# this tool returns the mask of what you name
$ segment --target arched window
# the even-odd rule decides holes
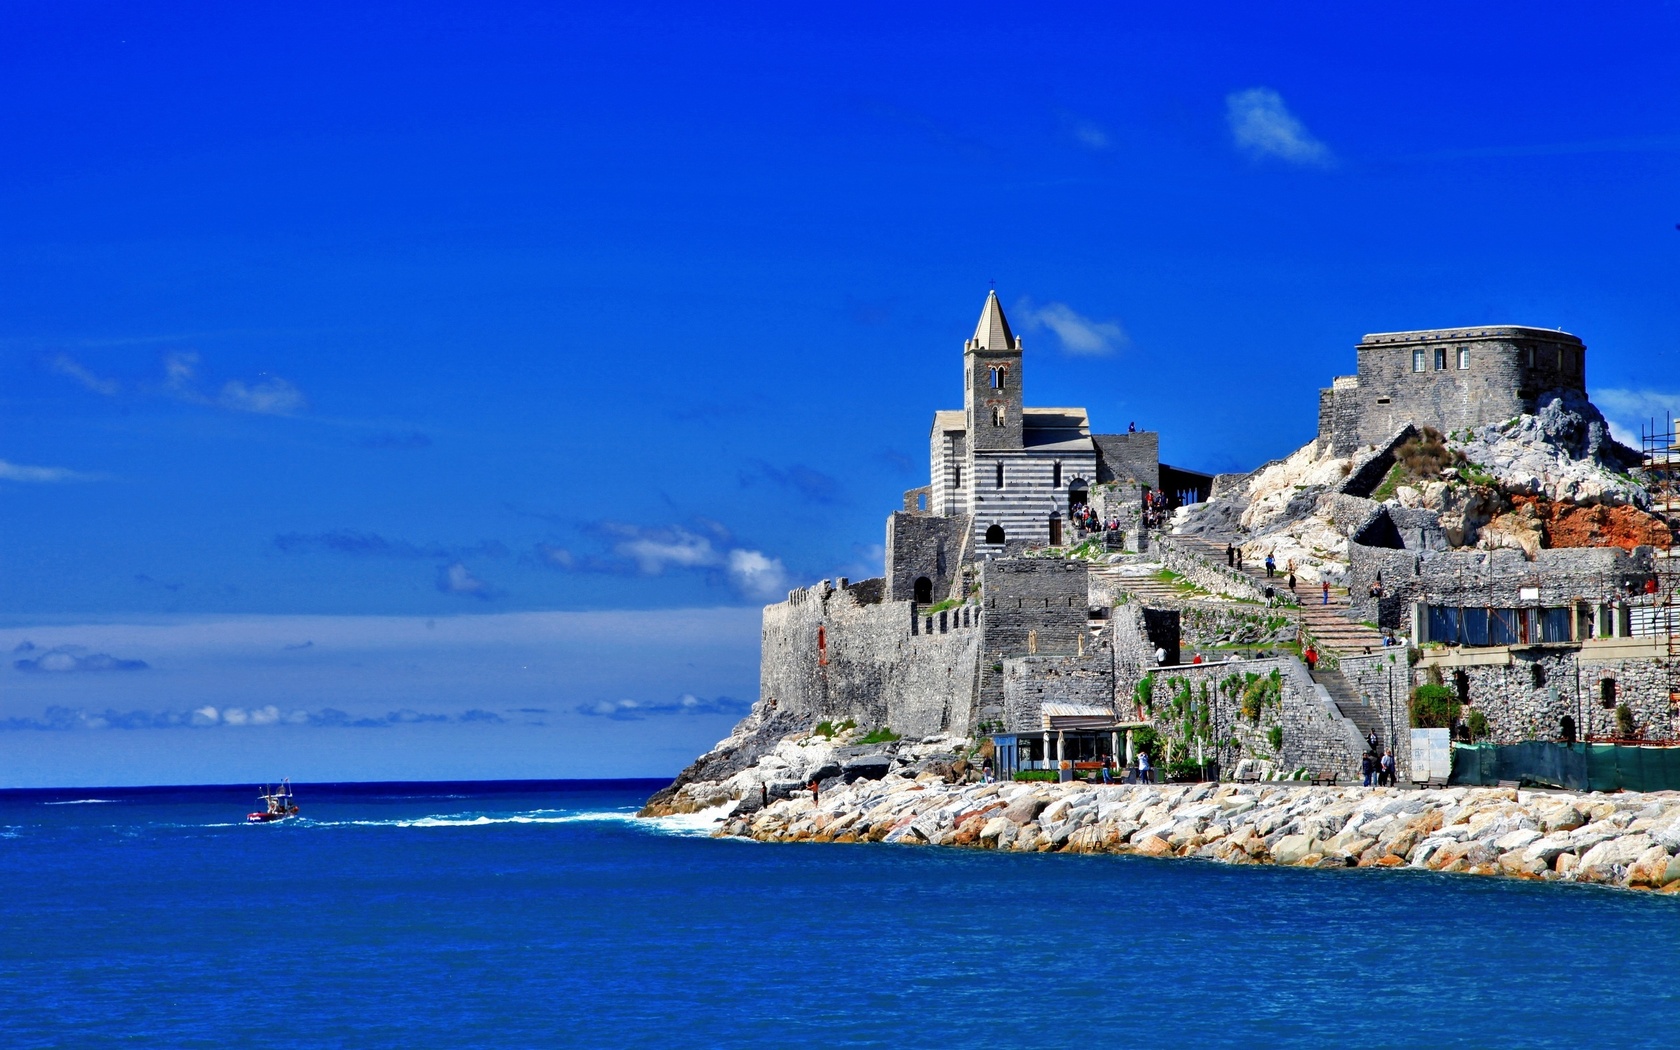
[[[1000,427],[1005,425],[1005,409],[1001,406],[994,405],[992,408],[992,425]]]
[[[997,462],[996,467],[995,482],[996,488],[1000,490],[1004,488],[1005,483],[1004,474],[1004,466],[1002,462]]]
[[[1052,487],[1059,489],[1062,484],[1062,464],[1057,460],[1053,465],[1053,478]]]
[[[985,543],[995,545],[1002,545],[1005,541],[1005,532],[1002,526],[997,524],[992,524],[987,530],[985,536]]]
[[[1614,678],[1605,678],[1600,681],[1600,696],[1601,706],[1607,709],[1615,706],[1617,699],[1617,684]]]

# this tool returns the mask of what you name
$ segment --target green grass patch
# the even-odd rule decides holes
[[[1059,778],[1059,772],[1051,770],[1022,770],[1015,773],[1012,779],[1018,782],[1057,782]]]
[[[853,742],[859,745],[893,742],[901,739],[900,735],[895,733],[888,727],[882,727],[872,730],[860,740]]]

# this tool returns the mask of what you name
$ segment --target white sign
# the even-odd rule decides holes
[[[1540,597],[1540,589],[1537,587],[1524,587],[1519,589],[1519,600],[1526,601],[1538,601]]]
[[[1450,731],[1446,729],[1411,729],[1411,776],[1413,780],[1438,779],[1445,782],[1450,775],[1452,766],[1452,756]]]

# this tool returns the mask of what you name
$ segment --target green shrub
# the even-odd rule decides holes
[[[1489,732],[1489,727],[1485,714],[1479,709],[1472,709],[1467,718],[1468,727],[1473,738],[1478,739],[1485,738]]]
[[[821,736],[825,738],[832,738],[835,733],[835,728],[832,722],[827,719],[818,723],[813,731],[815,735]]]
[[[1022,770],[1015,773],[1012,779],[1018,782],[1056,782],[1060,779],[1058,772],[1051,770]]]
[[[1625,703],[1621,703],[1616,706],[1615,715],[1618,736],[1624,738],[1633,738],[1636,734],[1636,728],[1634,718],[1630,708]]]
[[[1275,725],[1269,728],[1267,736],[1268,742],[1274,752],[1280,752],[1283,741],[1283,730],[1281,725]]]
[[[1411,724],[1415,728],[1440,728],[1451,729],[1457,721],[1461,706],[1454,691],[1444,686],[1435,684],[1425,684],[1415,688],[1412,693],[1410,705]]]
[[[1137,684],[1135,688],[1135,694],[1138,706],[1146,712],[1153,713],[1153,705],[1154,675],[1146,674]]]
[[[1132,730],[1132,737],[1134,748],[1137,752],[1148,753],[1152,756],[1158,756],[1161,752],[1159,734],[1152,726],[1142,726]]]
[[[891,742],[901,739],[900,735],[892,732],[890,728],[884,726],[873,730],[860,740],[854,743],[859,744],[871,744]]]

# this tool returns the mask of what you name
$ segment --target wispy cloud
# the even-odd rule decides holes
[[[438,569],[436,586],[439,591],[448,594],[485,600],[489,600],[498,596],[498,592],[483,580],[476,576],[461,562],[455,562]]]
[[[841,497],[841,484],[836,478],[810,467],[796,463],[782,469],[760,460],[754,460],[749,469],[738,472],[739,482],[744,487],[750,487],[761,481],[789,490],[807,502],[827,505],[839,502]]]
[[[1234,143],[1239,149],[1256,158],[1275,158],[1300,166],[1327,167],[1334,165],[1334,157],[1327,145],[1312,135],[1301,121],[1289,111],[1278,92],[1269,88],[1257,87],[1232,93],[1226,98],[1227,118]]]
[[[622,720],[637,720],[649,717],[672,715],[693,715],[710,714],[745,715],[750,709],[750,703],[725,696],[706,698],[685,694],[670,702],[651,702],[628,699],[580,704],[575,709],[578,714]]]
[[[1028,330],[1049,330],[1054,333],[1066,353],[1082,356],[1101,356],[1110,354],[1128,345],[1129,339],[1121,325],[1112,321],[1099,321],[1083,316],[1064,303],[1054,302],[1039,306],[1024,298],[1013,311]]]
[[[307,400],[300,389],[286,379],[265,373],[252,380],[228,379],[219,386],[206,387],[201,371],[201,357],[196,351],[176,350],[164,354],[161,362],[162,378],[133,384],[132,389],[136,395],[162,396],[185,403],[250,414],[291,416],[308,410]],[[74,381],[91,391],[109,397],[119,396],[130,388],[118,379],[101,376],[67,354],[60,353],[48,358],[47,365],[50,370]]]
[[[26,654],[13,661],[14,670],[31,673],[63,673],[136,671],[148,669],[149,665],[143,660],[118,658],[102,652],[90,652],[79,646],[65,645],[44,649],[24,640],[13,649],[14,654]]]
[[[481,709],[470,709],[456,713],[425,713],[406,708],[377,715],[354,715],[338,709],[283,709],[276,705],[253,707],[205,705],[188,710],[94,710],[56,706],[47,708],[40,717],[13,717],[0,720],[0,730],[26,730],[51,731],[161,729],[257,728],[280,726],[297,726],[335,728],[375,728],[428,723],[455,724],[498,724],[506,721],[499,713]]]
[[[89,390],[107,397],[113,397],[119,394],[122,388],[121,383],[114,379],[100,376],[66,354],[59,353],[47,359],[47,366],[51,371],[76,381]]]
[[[500,557],[508,554],[508,549],[498,541],[484,539],[475,545],[451,546],[434,542],[420,543],[386,537],[375,533],[349,529],[342,529],[319,533],[286,533],[275,536],[273,541],[276,547],[287,553],[327,552],[362,557],[384,557],[404,559],[457,560],[470,556]]]
[[[1649,427],[1654,419],[1659,427],[1666,426],[1668,418],[1680,416],[1680,394],[1646,389],[1602,388],[1591,392],[1591,400],[1601,411],[1609,422],[1612,434],[1617,440],[1635,449],[1641,446],[1641,426]]]
[[[1106,152],[1113,147],[1113,137],[1105,127],[1095,121],[1070,113],[1064,112],[1059,114],[1063,129],[1067,135],[1084,148],[1096,152]]]
[[[66,468],[23,465],[0,460],[0,481],[48,484],[83,482],[102,480],[102,475],[77,471]]]

